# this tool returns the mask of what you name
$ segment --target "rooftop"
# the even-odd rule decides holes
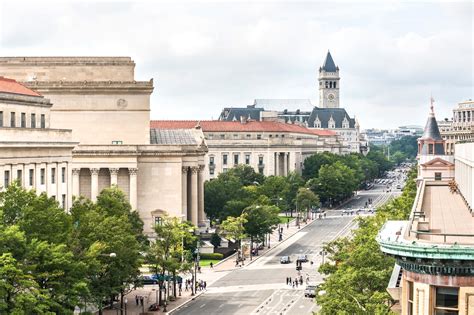
[[[190,129],[150,129],[150,140],[151,144],[166,145],[198,145],[199,143],[196,138],[195,133]]]
[[[327,130],[323,130],[309,129],[299,125],[270,121],[248,121],[244,123],[237,121],[218,121],[212,120],[212,121],[182,120],[155,120],[150,122],[150,128],[155,129],[187,129],[194,128],[199,125],[202,129],[203,132],[283,132],[304,134],[322,136],[333,136],[337,133]]]
[[[40,94],[28,88],[22,84],[12,79],[10,79],[0,76],[0,93],[6,93],[22,95],[33,96],[41,96]]]

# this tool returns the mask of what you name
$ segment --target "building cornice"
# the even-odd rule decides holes
[[[29,88],[44,94],[52,93],[69,94],[76,94],[96,92],[108,93],[133,92],[143,94],[151,94],[153,90],[153,78],[148,81],[33,81],[21,82]]]

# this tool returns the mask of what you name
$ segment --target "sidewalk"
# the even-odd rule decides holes
[[[315,220],[308,220],[306,225],[302,220],[298,229],[295,219],[289,223],[288,229],[286,223],[279,226],[283,228],[283,240],[279,241],[278,229],[275,229],[270,238],[270,250],[266,245],[264,249],[258,251],[259,255],[252,258],[251,262],[248,256],[243,267],[236,266],[235,261],[236,254],[229,256],[228,258],[217,264],[212,269],[209,267],[201,267],[201,273],[197,273],[197,281],[201,280],[206,281],[208,287],[214,282],[236,269],[240,269],[251,264],[289,238]],[[163,312],[163,307],[158,311],[147,311],[149,306],[156,302],[158,285],[148,285],[131,292],[126,296],[127,300],[127,315],[154,314],[167,314],[189,302],[206,291],[197,291],[195,296],[191,296],[191,290],[185,291],[184,282],[181,296],[178,296],[176,301],[169,301],[167,307],[167,313]],[[115,309],[111,310],[104,310],[104,315],[113,315],[120,314],[120,310]],[[135,296],[144,296],[144,301],[143,306],[136,304]],[[182,275],[184,279],[191,279],[191,274]]]

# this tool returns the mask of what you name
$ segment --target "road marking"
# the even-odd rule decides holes
[[[203,304],[199,307],[202,308],[207,304]]]

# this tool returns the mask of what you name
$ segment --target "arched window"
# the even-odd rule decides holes
[[[328,88],[328,81],[325,81],[325,88]]]
[[[336,83],[335,81],[333,87],[336,88]]]

